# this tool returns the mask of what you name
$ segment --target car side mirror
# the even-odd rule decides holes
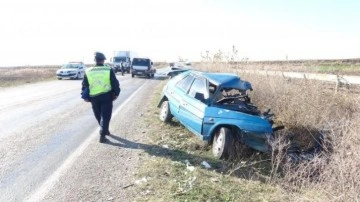
[[[153,62],[149,63],[152,65],[153,65]]]
[[[196,91],[195,96],[194,98],[204,103],[205,102],[205,98],[203,93],[199,93],[197,92]]]

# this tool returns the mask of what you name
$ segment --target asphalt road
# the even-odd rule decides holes
[[[154,87],[160,83],[159,79],[132,78],[128,73],[124,76],[118,76],[121,87],[121,93],[119,97],[114,103],[113,116],[110,126],[110,130],[114,136],[110,138],[112,144],[98,144],[98,126],[91,109],[91,104],[83,102],[80,98],[81,80],[70,80],[52,81],[0,89],[0,201],[36,201],[40,200],[49,201],[114,200],[129,199],[130,195],[111,188],[116,183],[120,186],[124,186],[132,180],[125,177],[133,175],[128,167],[136,167],[139,158],[129,162],[129,166],[111,173],[111,180],[101,175],[111,172],[115,165],[108,167],[115,161],[116,165],[125,159],[131,160],[134,155],[141,155],[141,150],[136,150],[135,154],[126,150],[119,150],[121,140],[131,142],[127,147],[136,148],[137,142],[146,131],[140,131],[135,121],[142,116],[142,111],[146,109],[146,103]]]

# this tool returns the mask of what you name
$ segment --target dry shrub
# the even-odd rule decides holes
[[[360,154],[359,150],[360,140],[360,95],[351,93],[347,90],[334,91],[335,84],[307,80],[285,79],[281,77],[269,77],[252,74],[241,74],[240,77],[251,82],[254,90],[251,94],[252,101],[262,109],[271,108],[276,116],[275,123],[283,124],[287,128],[277,134],[276,143],[277,150],[273,152],[271,174],[269,182],[279,184],[287,190],[287,194],[293,195],[295,200],[303,200],[338,201],[360,201]],[[321,133],[324,137],[323,151],[312,160],[295,163],[287,161],[287,150],[294,142],[303,151],[311,148]],[[202,69],[217,72],[236,72],[236,69],[216,64]]]

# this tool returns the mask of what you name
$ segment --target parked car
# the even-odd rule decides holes
[[[166,73],[168,77],[169,76],[171,78],[175,77],[177,75],[189,70],[193,70],[192,69],[191,67],[170,67],[170,70]]]
[[[223,159],[227,159],[233,148],[233,141],[237,141],[259,151],[266,152],[271,151],[271,143],[273,140],[273,132],[278,129],[272,127],[272,122],[270,118],[272,114],[260,112],[257,107],[252,104],[247,92],[253,89],[249,82],[241,80],[236,74],[214,73],[208,73],[188,70],[169,80],[162,92],[161,99],[157,107],[161,108],[160,115],[160,119],[164,122],[170,122],[173,116],[183,125],[192,132],[211,144],[213,154],[216,158]]]
[[[134,58],[132,62],[131,70],[131,74],[133,78],[135,75],[140,76],[144,76],[148,78],[151,78],[155,76],[156,70],[153,66],[153,62],[150,59],[146,58]]]
[[[64,78],[73,79],[80,79],[84,78],[86,66],[81,62],[70,62],[66,64],[65,64],[56,72],[57,78],[58,79],[60,80]]]

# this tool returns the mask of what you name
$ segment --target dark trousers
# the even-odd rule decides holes
[[[112,95],[111,93],[108,93],[100,95],[93,97],[91,97],[91,101],[92,107],[95,117],[97,120],[100,126],[101,126],[100,135],[104,135],[108,133],[109,133],[109,124],[111,119],[113,103],[112,102]]]

